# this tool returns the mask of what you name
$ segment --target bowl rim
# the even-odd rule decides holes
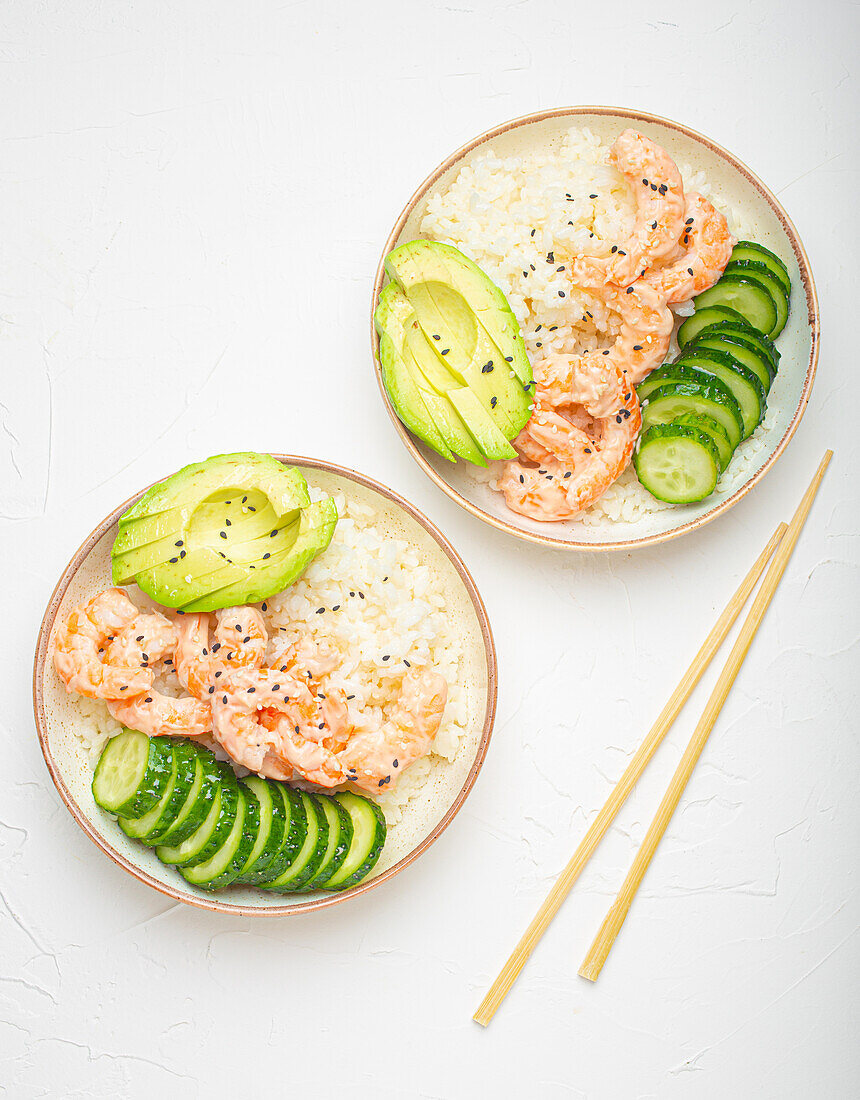
[[[452,545],[435,524],[402,496],[374,479],[347,467],[307,457],[272,453],[281,462],[337,475],[375,491],[401,508],[433,538],[454,567],[470,599],[479,623],[487,668],[486,706],[481,734],[475,759],[456,797],[442,818],[414,849],[377,877],[344,891],[321,896],[303,904],[296,903],[259,908],[226,901],[217,896],[198,896],[155,879],[116,850],[86,817],[66,785],[54,759],[47,732],[43,686],[50,637],[60,604],[71,582],[87,555],[124,512],[152,486],[147,486],[114,509],[82,542],[65,568],[50,597],[39,630],[33,668],[33,707],[40,745],[50,775],[64,803],[81,829],[110,859],[142,883],[177,901],[202,909],[231,915],[277,917],[304,913],[324,909],[369,892],[395,876],[425,852],[448,827],[461,808],[471,790],[484,763],[494,725],[497,702],[497,654],[487,611],[470,572]]]
[[[775,195],[747,165],[724,147],[692,128],[663,116],[628,108],[603,105],[575,105],[533,112],[497,125],[464,144],[439,164],[420,184],[403,208],[385,242],[373,285],[370,316],[371,345],[377,384],[387,411],[403,444],[426,475],[450,498],[481,521],[520,539],[547,547],[574,551],[607,552],[636,549],[661,543],[692,531],[716,519],[744,497],[772,467],[783,452],[798,427],[807,406],[819,356],[820,325],[819,304],[808,256],[795,226]],[[787,235],[797,261],[806,300],[811,339],[810,355],[799,403],[784,434],[760,470],[731,496],[703,515],[668,531],[610,543],[563,540],[541,532],[527,531],[488,512],[464,496],[445,480],[426,459],[394,410],[384,386],[379,355],[379,339],[374,322],[374,314],[385,276],[384,260],[394,246],[409,216],[431,187],[453,166],[482,144],[517,128],[555,118],[572,117],[581,115],[613,116],[633,121],[659,124],[701,143],[726,160],[749,180],[771,207]]]

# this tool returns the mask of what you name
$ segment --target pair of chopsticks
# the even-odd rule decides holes
[[[487,1026],[578,877],[732,627],[771,558],[775,555],[669,786],[621,888],[579,970],[581,976],[595,982],[628,913],[649,864],[670,821],[787,566],[833,452],[827,450],[789,525],[781,523],[718,619],[653,726],[531,922],[473,1017],[481,1026]]]

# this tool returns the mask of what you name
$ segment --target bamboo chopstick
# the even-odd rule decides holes
[[[609,911],[579,971],[580,976],[595,982],[623,923],[649,864],[679,802],[688,781],[751,645],[753,639],[783,575],[833,452],[828,449],[808,489],[804,495],[769,568],[675,773],[616,899]]]
[[[591,825],[472,1018],[483,1026],[487,1026],[513,984],[539,940],[554,917],[582,870],[602,839],[620,808],[634,786],[730,630],[787,529],[787,524],[781,523],[726,606],[646,737],[633,756],[607,801]]]

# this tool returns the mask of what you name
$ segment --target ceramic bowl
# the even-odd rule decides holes
[[[81,720],[77,697],[67,694],[53,667],[50,648],[56,627],[72,609],[110,585],[110,550],[121,514],[139,498],[139,494],[117,507],[87,538],[64,571],[46,609],[38,639],[34,670],[34,713],[41,745],[51,775],[64,802],[82,829],[103,852],[134,877],[173,899],[213,911],[251,916],[278,916],[305,912],[342,903],[374,889],[396,875],[426,851],[456,815],[476,780],[489,745],[496,704],[496,654],[486,611],[470,575],[457,553],[433,524],[404,499],[377,482],[351,470],[305,458],[276,455],[282,461],[299,468],[312,486],[331,494],[339,492],[374,508],[386,534],[409,541],[433,572],[446,601],[446,612],[463,640],[462,680],[466,718],[464,735],[454,762],[435,764],[426,783],[406,805],[401,821],[390,828],[382,857],[370,880],[341,893],[280,895],[238,886],[211,894],[188,885],[174,869],[160,864],[153,851],[125,837],[113,818],[95,805],[90,788],[94,763],[78,732]]]
[[[508,510],[503,497],[474,475],[477,469],[464,461],[449,463],[407,431],[395,413],[383,386],[378,353],[378,338],[371,319],[371,334],[377,381],[390,418],[410,455],[441,490],[479,519],[518,538],[563,549],[599,551],[642,547],[676,537],[718,517],[749,492],[775,463],[798,426],[808,400],[818,357],[819,316],[817,299],[808,259],[793,224],[771,190],[738,158],[708,138],[677,122],[636,111],[606,106],[577,106],[540,112],[507,122],[477,137],[445,159],[418,188],[399,215],[384,246],[374,283],[373,309],[385,281],[384,258],[398,244],[421,236],[420,227],[431,195],[445,189],[472,160],[491,151],[500,156],[519,156],[559,144],[569,127],[587,127],[609,144],[623,128],[634,127],[663,146],[678,163],[705,172],[718,202],[739,210],[752,238],[774,251],[787,263],[792,281],[790,320],[777,342],[782,355],[779,374],[771,389],[768,411],[776,411],[775,424],[739,482],[699,503],[653,512],[634,522],[602,522],[590,527],[578,518],[564,523],[535,523]]]

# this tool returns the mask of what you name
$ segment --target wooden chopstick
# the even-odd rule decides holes
[[[720,675],[662,801],[615,901],[608,913],[579,971],[580,976],[595,982],[623,923],[649,864],[679,802],[684,790],[778,586],[807,517],[821,481],[832,456],[832,451],[828,450],[803,498],[773,559]]]
[[[483,1026],[487,1026],[513,984],[539,940],[554,917],[582,870],[602,839],[616,815],[730,630],[787,529],[786,523],[781,523],[726,606],[646,737],[633,756],[607,801],[591,825],[472,1018]]]

